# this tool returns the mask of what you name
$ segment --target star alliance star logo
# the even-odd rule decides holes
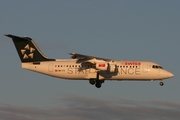
[[[36,50],[28,45],[30,44],[28,44],[23,48],[25,49],[21,49],[21,52],[23,56],[23,59],[28,59],[29,58],[33,59],[34,53],[32,53]]]

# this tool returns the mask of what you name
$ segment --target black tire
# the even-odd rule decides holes
[[[161,87],[162,86],[165,84],[162,82],[159,83]]]
[[[101,88],[101,83],[100,82],[96,82],[95,86],[98,88]]]
[[[92,85],[93,85],[97,82],[96,81],[92,79],[88,81],[90,82],[89,83]]]

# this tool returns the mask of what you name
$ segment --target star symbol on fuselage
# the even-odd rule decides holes
[[[25,49],[21,49],[21,52],[23,56],[23,59],[28,59],[29,58],[33,59],[34,55],[34,53],[32,53],[36,50],[34,48],[29,46],[29,44],[28,44],[23,48]]]

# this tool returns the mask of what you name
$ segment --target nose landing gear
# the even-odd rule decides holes
[[[159,86],[163,86],[165,84],[161,81],[159,84],[161,85]]]

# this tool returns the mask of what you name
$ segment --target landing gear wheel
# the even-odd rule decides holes
[[[162,82],[159,83],[161,87],[162,86],[165,84]]]
[[[95,86],[98,88],[101,88],[101,83],[100,82],[96,82]]]
[[[92,79],[88,81],[90,82],[89,83],[92,85],[93,85],[97,82],[93,79]]]

